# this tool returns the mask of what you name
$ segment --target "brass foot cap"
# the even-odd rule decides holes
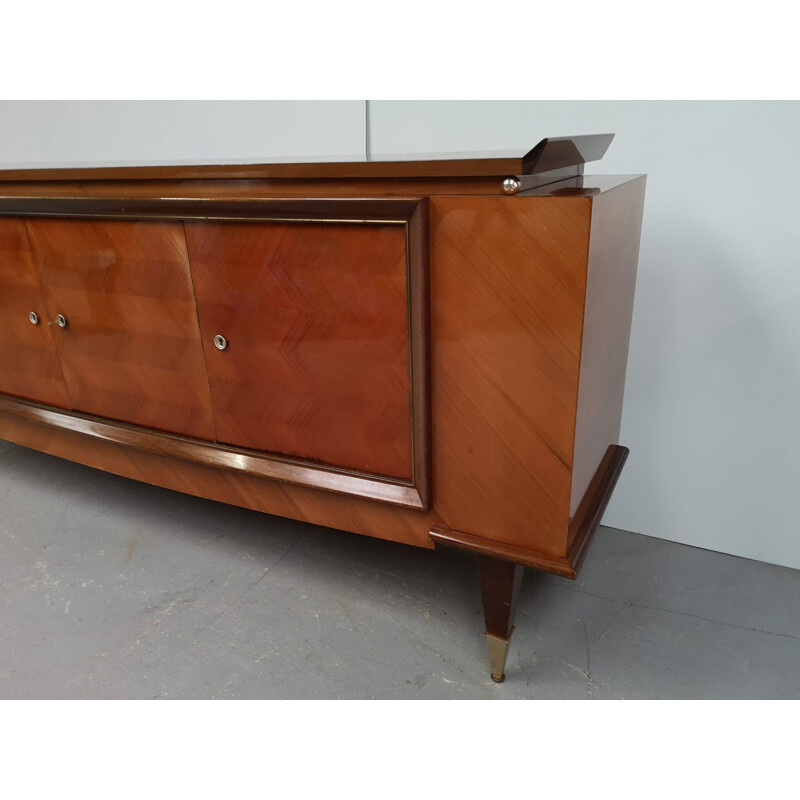
[[[493,681],[497,683],[503,682],[505,678],[504,670],[509,649],[511,636],[513,635],[514,628],[512,627],[507,637],[502,637],[491,634],[487,632],[486,637],[488,645],[490,660],[490,673]]]

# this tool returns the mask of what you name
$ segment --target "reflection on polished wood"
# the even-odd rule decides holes
[[[452,529],[438,522],[430,531],[430,538],[438,544],[447,545],[529,567],[542,570],[572,579],[576,578],[591,539],[600,522],[629,453],[627,448],[610,444],[605,455],[598,467],[569,525],[566,554],[562,556],[550,556],[529,547],[514,545],[500,540]]]
[[[63,313],[69,326],[57,332],[60,357],[72,409],[126,422],[213,440],[215,435],[182,225],[165,223],[47,219],[28,220],[28,226],[45,293],[50,320]]]
[[[488,159],[446,167],[412,163],[401,168],[295,165],[255,170],[163,169],[82,173],[0,174],[0,437],[120,475],[244,507],[422,547],[452,545],[478,554],[494,679],[502,678],[522,565],[575,578],[628,455],[618,440],[645,183],[643,177],[575,175],[608,144],[608,136],[546,141],[512,165]],[[26,317],[33,302],[47,322],[64,313],[68,327],[30,325]],[[502,193],[506,177],[517,194]]]
[[[434,392],[436,506],[451,528],[530,548],[533,527],[537,552],[560,558],[565,557],[575,412],[580,363],[581,330],[592,201],[582,198],[554,203],[547,198],[434,198],[431,203],[431,277]]]
[[[49,319],[42,292],[37,268],[33,256],[24,219],[0,218],[0,392],[16,395],[61,408],[70,408],[63,377],[56,352],[55,331],[47,323]],[[29,317],[32,312],[38,316],[38,324],[32,324]]]
[[[421,154],[411,158],[390,158],[373,157],[367,160],[297,162],[289,160],[267,164],[66,168],[0,170],[0,181],[50,181],[55,180],[78,181],[142,180],[275,179],[293,180],[318,179],[356,180],[367,179],[451,178],[539,173],[601,159],[614,138],[614,134],[592,134],[579,136],[545,138],[529,151],[509,151],[482,154],[462,153]]]
[[[222,223],[186,222],[186,232],[219,441],[323,463],[412,480],[412,455],[406,233],[405,224],[372,225],[323,223]],[[212,338],[221,333],[229,343],[223,352],[215,347]]]
[[[570,504],[570,517],[574,516],[598,465],[604,457],[609,444],[619,442],[621,416],[633,306],[639,248],[639,228],[644,200],[645,181],[627,182],[612,193],[600,193],[593,199],[585,306],[581,344],[581,370],[576,413],[575,437]]]
[[[629,334],[631,292],[621,293],[613,316],[597,312],[618,274],[602,266],[607,253],[616,253],[620,280],[630,285],[638,247],[644,180],[636,177],[584,176],[509,197],[443,194],[430,197],[432,425],[414,426],[414,435],[434,450],[432,483],[438,528],[448,532],[449,541],[487,542],[483,550],[491,555],[498,546],[513,554],[513,559],[566,575],[575,575],[572,558],[578,538],[583,552],[591,533],[578,535],[576,500],[592,474],[618,431],[622,379],[618,346]],[[193,194],[208,197],[221,212],[242,213],[243,202],[254,204],[247,214],[259,212],[250,183],[242,184],[240,200],[232,200],[233,184],[226,184],[214,199],[210,183]],[[578,413],[578,386],[603,388],[602,413],[592,418]],[[385,200],[386,184],[375,199],[359,198],[361,206],[374,203],[375,217],[386,220],[390,215],[387,203],[421,205],[418,199]],[[130,190],[153,207],[173,205],[151,193],[165,191],[163,185],[145,183]],[[588,326],[612,344],[594,343],[582,350],[584,315]],[[70,213],[70,202],[56,197],[40,199],[42,213],[57,202],[61,214]],[[340,215],[350,202],[344,196],[330,200],[331,212]],[[264,204],[262,215],[270,215],[283,200],[274,198]],[[97,201],[114,196],[103,183],[94,191]],[[6,199],[9,212],[26,213],[12,198]],[[319,217],[327,201],[314,198],[312,208]],[[187,221],[186,228],[232,224]],[[75,200],[72,213],[85,216],[88,207]],[[144,212],[124,210],[125,201],[113,200],[119,214]],[[406,181],[394,183],[395,197],[402,197]],[[595,435],[576,434],[576,421]],[[602,241],[602,247],[590,253],[590,241]],[[30,218],[29,225],[57,223]],[[416,328],[427,329],[422,313]],[[583,500],[593,491],[591,484],[583,490]],[[70,187],[66,183],[59,190],[63,198]],[[75,193],[92,194],[76,184]],[[428,367],[412,364],[425,376]],[[209,349],[214,332],[203,341]],[[418,542],[419,529],[409,539]],[[152,426],[170,430],[163,422]],[[428,248],[416,246],[423,256]],[[603,377],[606,362],[611,370]]]
[[[344,494],[267,478],[239,470],[185,459],[182,454],[156,453],[64,427],[41,424],[8,412],[8,405],[4,403],[0,413],[0,438],[56,456],[150,484],[258,511],[308,522],[318,525],[426,548],[434,547],[427,531],[440,520],[434,512],[377,501],[351,493]]]

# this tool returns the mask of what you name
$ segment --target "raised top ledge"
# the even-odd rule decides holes
[[[334,179],[443,178],[537,175],[602,159],[615,134],[594,134],[590,135],[546,138],[525,154],[506,151],[467,154],[461,153],[374,157],[369,160],[337,161],[307,161],[303,162],[279,161],[267,164],[231,164],[80,167],[0,170],[0,181],[190,180],[285,179],[305,180]]]

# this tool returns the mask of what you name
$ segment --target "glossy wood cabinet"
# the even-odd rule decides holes
[[[628,453],[618,440],[644,195],[643,176],[585,176],[583,163],[603,157],[610,135],[545,140],[525,155],[396,162],[0,172],[0,437],[59,456],[161,486],[250,508],[422,547],[453,545],[477,553],[493,679],[502,680],[523,566],[575,577]]]

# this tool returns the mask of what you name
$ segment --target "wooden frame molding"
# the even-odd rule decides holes
[[[610,445],[606,452],[569,524],[567,558],[577,576],[587,552],[589,543],[600,523],[626,461],[630,452],[628,448],[620,445]]]
[[[350,179],[472,177],[539,173],[602,159],[615,134],[593,134],[589,135],[545,138],[527,153],[503,152],[476,157],[468,154],[442,154],[437,158],[426,158],[418,160],[357,160],[341,162],[283,162],[264,164],[110,167],[23,169],[0,170],[0,181],[105,180],[145,180],[248,179]]]
[[[259,199],[241,198],[188,198],[86,197],[35,196],[31,197],[0,196],[0,215],[33,217],[37,216],[87,218],[180,220],[187,219],[205,220],[334,222],[343,224],[388,223],[406,224],[414,215],[424,198],[393,199],[375,198],[263,198]]]
[[[346,225],[400,225],[405,226],[411,428],[412,480],[350,470],[326,464],[178,436],[80,414],[69,414],[5,397],[0,403],[0,410],[35,421],[40,421],[157,453],[178,455],[189,460],[236,469],[252,474],[424,510],[431,504],[430,359],[427,199],[250,200],[181,200],[157,199],[129,201],[123,198],[84,199],[86,198],[0,198],[0,215],[8,216],[146,220],[198,220],[207,221],[336,223]]]
[[[414,486],[390,479],[328,466],[310,464],[304,461],[181,436],[80,413],[58,409],[0,394],[0,414],[75,432],[112,443],[159,455],[169,456],[200,464],[233,470],[247,474],[315,488],[342,494],[347,494],[416,509],[424,508],[420,494]]]
[[[572,579],[577,578],[588,548],[588,544],[599,525],[628,455],[628,448],[612,444],[608,449],[576,513],[569,524],[569,541],[566,555],[561,558],[440,526],[434,526],[429,533],[433,543],[457,547],[478,554],[554,573]]]

